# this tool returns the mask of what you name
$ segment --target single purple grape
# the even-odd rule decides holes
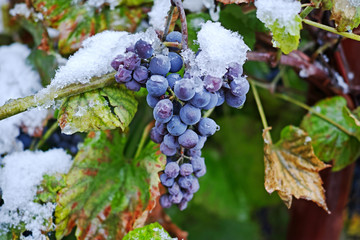
[[[181,165],[180,168],[180,175],[185,176],[187,176],[193,173],[193,169],[192,164],[188,163],[185,163]]]
[[[244,78],[240,77],[241,78],[237,78],[230,82],[231,93],[236,96],[241,96],[247,94],[250,88],[249,82]]]
[[[148,69],[146,67],[142,66],[137,66],[139,67],[136,67],[133,73],[133,79],[138,82],[138,83],[145,84],[148,78]]]
[[[194,194],[195,193],[199,190],[200,186],[197,178],[193,178],[192,182],[189,188],[188,189],[189,192]]]
[[[200,157],[198,158],[193,158],[191,159],[191,163],[193,167],[193,171],[196,172],[200,171],[201,169],[205,168],[205,163],[204,158]]]
[[[179,194],[175,195],[170,195],[169,200],[170,198],[170,201],[174,204],[179,204],[181,201],[183,197],[183,195],[181,191],[180,190]]]
[[[243,106],[246,100],[246,95],[238,96],[233,95],[230,91],[227,91],[225,94],[225,99],[227,104],[232,107],[237,108]]]
[[[177,81],[181,80],[181,76],[179,74],[175,73],[172,73],[170,74],[166,77],[168,81],[169,87],[173,89],[176,81]]]
[[[189,149],[195,147],[197,145],[199,137],[198,136],[193,130],[189,129],[187,129],[183,134],[179,136],[178,141],[181,146],[187,149]]]
[[[193,193],[191,193],[188,191],[184,191],[183,194],[183,200],[190,201],[193,197]]]
[[[222,86],[222,84],[223,80],[221,78],[215,77],[208,75],[204,77],[204,85],[205,89],[206,89],[210,92],[215,92],[219,90]]]
[[[220,129],[220,128],[213,119],[209,118],[202,118],[199,122],[198,126],[198,130],[201,135],[207,137],[212,135],[217,131]]]
[[[141,60],[135,53],[131,52],[128,52],[125,57],[124,64],[123,64],[126,69],[133,71],[136,67],[140,66]]]
[[[206,173],[206,165],[204,165],[204,167],[198,171],[193,174],[198,178],[199,178],[205,175]]]
[[[166,134],[164,137],[164,141],[163,139],[164,144],[166,144],[169,148],[173,148],[175,149],[179,147],[179,143],[178,142],[177,137],[174,136],[170,134]]]
[[[176,163],[178,162],[171,162],[167,164],[165,168],[164,172],[168,177],[172,178],[176,178],[179,174],[180,168],[178,164]]]
[[[154,119],[160,123],[164,123],[169,122],[173,115],[173,106],[172,102],[168,99],[161,99],[156,105],[153,111],[153,115]]]
[[[209,104],[202,108],[205,110],[208,110],[214,108],[218,102],[218,97],[216,93],[210,93],[210,98],[211,96]]]
[[[188,204],[188,200],[187,202],[184,198],[179,204],[178,206],[180,211],[182,211],[186,209]]]
[[[154,75],[160,75],[164,76],[170,71],[171,65],[170,60],[168,56],[161,55],[157,55],[151,59],[149,67],[149,71]]]
[[[230,63],[227,74],[226,75],[230,81],[231,80],[232,80],[241,76],[243,72],[243,68],[242,67],[239,63],[233,62],[234,63]]]
[[[225,100],[225,91],[221,88],[220,90],[216,92],[216,94],[218,98],[218,100],[216,106],[219,106],[223,104]]]
[[[175,83],[174,88],[174,92],[175,94],[180,100],[187,101],[194,97],[195,93],[195,89],[194,82],[190,79],[183,78]]]
[[[149,78],[146,83],[146,87],[148,91],[149,94],[155,97],[160,97],[160,96],[165,94],[168,87],[168,82],[166,78],[162,76],[158,75],[154,75]]]
[[[200,149],[190,148],[192,149],[189,149],[186,151],[187,155],[193,158],[196,158],[201,157],[201,153],[202,153]]]
[[[140,39],[135,44],[135,53],[137,53],[139,57],[143,59],[147,59],[151,57],[153,53],[153,49],[151,45],[152,44],[147,43],[147,42]]]
[[[173,156],[177,153],[177,149],[175,148],[171,148],[167,146],[163,141],[160,145],[160,150],[164,155],[169,156]]]
[[[164,173],[160,175],[160,180],[162,184],[166,187],[171,187],[174,183],[174,178],[171,178],[167,176],[168,175]]]
[[[174,136],[179,136],[185,132],[187,128],[187,125],[182,122],[181,121],[179,116],[178,115],[174,115],[171,119],[167,124],[167,129],[170,134]]]
[[[112,66],[114,70],[118,71],[119,66],[124,64],[125,56],[123,55],[119,55],[115,57],[111,63],[111,67]]]
[[[196,178],[192,175],[189,175],[187,176],[183,176],[179,178],[178,183],[181,188],[185,189],[189,189],[191,186],[194,178]]]
[[[159,101],[160,99],[158,97],[154,97],[149,94],[146,96],[146,100],[148,104],[151,108],[154,108]]]
[[[126,81],[125,85],[127,88],[128,89],[132,91],[137,92],[141,89],[141,85],[136,81],[135,80],[131,80],[127,82]]]
[[[185,104],[180,110],[180,118],[182,121],[183,122],[188,125],[193,125],[200,121],[201,115],[201,110],[198,108],[190,104]]]
[[[171,196],[172,195],[177,195],[181,192],[180,187],[176,182],[175,182],[171,188],[168,188],[168,190]]]
[[[123,67],[125,66],[121,65],[120,65],[116,74],[115,75],[115,80],[119,83],[124,83],[128,82],[132,79],[131,74],[133,72]]]
[[[170,208],[172,204],[169,198],[169,195],[167,194],[162,195],[159,199],[160,205],[164,208]]]
[[[167,127],[166,123],[157,122],[156,120],[155,125],[155,127],[154,127],[158,133],[162,135],[166,135],[168,133],[167,128]]]
[[[160,143],[163,141],[164,136],[158,133],[155,128],[152,128],[152,129],[150,133],[150,137],[152,141],[159,144]]]
[[[198,92],[196,92],[194,96],[190,101],[190,103],[194,106],[198,108],[202,108],[206,106],[210,103],[211,95],[211,93],[204,89],[202,91]]]

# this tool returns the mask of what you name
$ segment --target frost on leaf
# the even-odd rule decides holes
[[[356,124],[359,121],[354,121],[357,119],[356,114],[351,114],[350,110],[347,108],[345,99],[341,97],[333,97],[321,101],[314,105],[312,109],[316,112],[325,116],[330,119],[335,123],[342,127],[342,130],[333,124],[321,118],[314,113],[310,112],[304,117],[301,124],[301,128],[305,130],[313,140],[312,143],[315,153],[321,160],[326,162],[333,161],[333,170],[336,171],[340,170],[356,160],[360,154],[360,126]]]
[[[158,173],[164,166],[166,160],[163,155],[159,155],[155,144],[151,143],[143,150],[138,158],[133,160],[124,157],[124,152],[127,138],[118,131],[100,131],[90,133],[75,158],[73,165],[65,179],[67,186],[60,191],[55,212],[57,229],[56,234],[57,240],[69,234],[76,225],[76,239],[121,239],[128,232],[135,228],[143,226],[147,216],[148,212],[152,210],[156,203],[155,199],[159,194],[159,182]]]
[[[106,87],[67,98],[61,105],[58,117],[58,121],[63,133],[68,134],[72,134],[76,132],[86,132],[100,130],[114,129],[119,127],[123,130],[130,124],[137,110],[137,102],[132,91],[128,90],[122,85],[116,85],[114,86]]]
[[[352,0],[333,0],[333,4],[331,12],[332,13],[331,18],[335,21],[336,27],[338,31],[347,31],[357,27],[360,23],[360,5],[358,1]]]
[[[301,9],[301,2],[294,0],[256,0],[254,5],[258,8],[256,14],[258,19],[264,23],[266,27],[270,29],[273,35],[273,43],[274,47],[278,47],[286,54],[290,53],[291,51],[296,50],[299,44],[300,35],[300,31],[302,27],[302,22],[301,18],[298,14]]]
[[[286,126],[281,133],[281,138],[276,144],[272,145],[265,135],[271,129],[265,129],[263,135],[265,143],[264,149],[265,155],[264,159],[265,165],[265,188],[270,193],[277,191],[280,197],[289,209],[291,206],[293,196],[298,199],[300,198],[313,201],[329,213],[325,200],[324,190],[322,186],[322,181],[319,175],[319,171],[330,166],[319,160],[315,155],[309,137],[305,131],[293,126]]]
[[[155,223],[150,224],[141,228],[138,228],[128,233],[123,239],[124,240],[144,239],[161,240],[175,240],[178,238],[171,238],[170,236],[159,223],[155,222]]]

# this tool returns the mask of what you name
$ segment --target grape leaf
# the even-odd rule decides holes
[[[311,0],[311,3],[314,4],[315,7],[318,8],[321,6],[324,10],[330,10],[332,8],[333,4],[332,0]]]
[[[300,31],[302,28],[302,20],[300,16],[299,15],[295,15],[294,19],[294,23],[292,26],[280,27],[280,26],[276,20],[272,25],[268,26],[271,31],[273,35],[273,43],[274,47],[279,47],[282,51],[283,53],[287,54],[294,50],[298,48],[300,37]]]
[[[333,5],[331,11],[331,19],[335,20],[336,27],[338,31],[344,31],[351,30],[356,27],[359,26],[360,22],[360,8],[358,5],[357,7],[353,5],[351,0],[333,0]]]
[[[360,157],[360,142],[359,144],[360,136],[360,128],[354,120],[354,115],[349,116],[349,111],[346,106],[346,100],[343,98],[338,96],[320,101],[312,108],[317,112],[329,118],[344,128],[350,135],[349,135],[332,124],[309,112],[303,119],[301,123],[301,128],[305,130],[309,134],[312,139],[312,144],[316,155],[322,160],[326,162],[333,160],[333,170],[335,171],[340,170],[356,160],[359,155]]]
[[[264,149],[265,155],[264,159],[265,165],[265,188],[270,193],[277,191],[280,197],[284,202],[289,209],[292,203],[292,197],[311,200],[321,207],[329,213],[325,200],[324,190],[322,186],[322,181],[318,172],[323,169],[330,166],[322,162],[315,155],[311,143],[311,139],[308,134],[299,128],[292,126],[287,126],[282,130],[280,139],[275,145],[271,144],[271,140],[267,138],[266,133],[271,129],[265,129],[263,134],[264,142]]]
[[[170,237],[170,236],[163,228],[159,223],[156,222],[145,226],[144,227],[133,230],[126,235],[123,239],[124,240],[146,239],[159,240],[170,240],[174,239]]]
[[[55,203],[58,191],[59,191],[66,186],[64,179],[64,176],[61,174],[56,174],[54,175],[44,175],[41,184],[38,186],[36,195],[35,202],[43,203],[50,202]]]
[[[127,139],[125,135],[116,131],[100,131],[90,133],[75,158],[71,169],[65,178],[67,186],[60,191],[55,212],[57,228],[56,233],[57,239],[69,234],[75,226],[77,226],[75,234],[78,239],[120,239],[128,232],[135,228],[143,226],[147,216],[148,212],[152,210],[156,203],[155,199],[160,194],[158,186],[159,181],[158,172],[165,166],[165,157],[158,152],[155,144],[151,142],[142,151],[139,157],[133,160],[125,158],[123,154]]]
[[[58,121],[63,133],[70,134],[77,132],[87,132],[97,130],[101,130],[114,129],[119,127],[123,130],[130,124],[137,110],[137,102],[132,91],[128,90],[122,85],[115,85],[91,91],[67,98],[62,104],[58,116]]]
[[[246,3],[255,2],[252,0],[217,0],[215,1],[220,2],[226,5],[229,4],[237,4]]]

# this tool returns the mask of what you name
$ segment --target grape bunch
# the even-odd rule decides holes
[[[218,131],[219,127],[213,119],[204,116],[204,112],[222,104],[226,101],[229,106],[237,108],[242,106],[246,99],[246,94],[249,90],[249,83],[243,75],[242,65],[235,63],[230,64],[225,75],[221,78],[209,75],[201,76],[193,76],[186,68],[182,77],[178,72],[183,68],[184,62],[178,52],[181,50],[170,46],[168,55],[155,54],[151,44],[139,39],[134,46],[127,49],[125,55],[118,55],[111,64],[117,72],[115,76],[116,81],[124,84],[130,90],[137,91],[142,87],[146,87],[148,94],[146,98],[148,104],[153,110],[153,116],[155,120],[155,126],[151,129],[150,137],[154,142],[160,144],[160,151],[167,156],[167,163],[164,170],[160,176],[161,183],[166,187],[168,192],[160,197],[160,203],[163,207],[167,208],[174,204],[178,205],[179,209],[183,210],[187,207],[187,203],[193,198],[193,194],[200,189],[198,178],[202,177],[206,172],[205,160],[201,155],[201,151],[208,137]],[[167,35],[166,41],[181,43],[182,36],[180,32],[173,31]]]

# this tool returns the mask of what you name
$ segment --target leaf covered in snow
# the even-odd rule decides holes
[[[174,240],[170,236],[159,223],[156,222],[145,226],[144,227],[135,229],[127,234],[123,239],[124,240],[146,239],[159,240]]]

